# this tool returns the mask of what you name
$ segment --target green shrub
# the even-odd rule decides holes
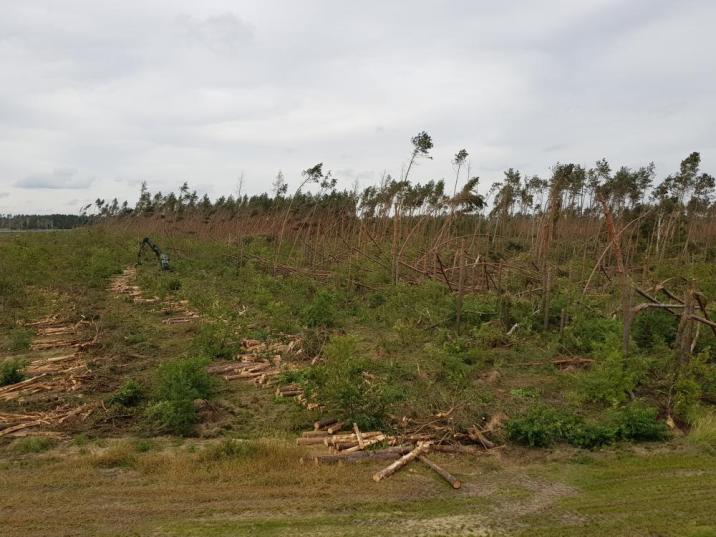
[[[180,358],[161,364],[157,373],[155,393],[157,399],[162,400],[207,399],[211,397],[215,386],[214,379],[207,373],[206,368],[208,361],[200,358]]]
[[[208,399],[213,395],[214,387],[214,380],[206,371],[207,360],[195,358],[182,358],[162,364],[158,369],[155,388],[155,402],[148,406],[146,410],[146,415],[153,428],[158,431],[184,435],[190,434],[197,419],[196,409],[194,404],[194,400]]]
[[[24,366],[24,361],[17,359],[7,359],[0,363],[0,386],[4,386],[20,382],[25,378],[22,370]]]
[[[240,342],[228,322],[221,320],[202,324],[198,333],[193,342],[193,346],[195,353],[202,357],[210,359],[230,359],[234,357],[240,349]]]
[[[333,337],[325,348],[326,360],[321,364],[313,367],[310,373],[309,388],[315,391],[317,400],[330,411],[352,422],[356,422],[361,428],[370,429],[385,425],[390,405],[402,398],[402,392],[377,376],[367,382],[364,374],[376,369],[376,364],[358,352],[356,339],[348,336]]]
[[[635,441],[656,441],[665,439],[668,433],[665,423],[657,419],[657,409],[639,404],[632,404],[615,414],[614,420],[617,430],[617,437],[622,440]]]
[[[108,401],[109,404],[130,407],[138,405],[144,398],[144,393],[140,384],[132,379],[128,379],[112,396]]]
[[[577,447],[592,449],[621,440],[634,442],[663,440],[668,433],[665,424],[657,419],[656,409],[640,405],[631,405],[621,410],[613,412],[608,420],[602,423],[589,422],[577,415],[543,406],[533,407],[523,415],[509,420],[505,426],[510,440],[533,447],[548,447],[558,442],[564,442]]]
[[[146,409],[145,414],[152,429],[158,432],[175,434],[185,436],[191,434],[194,426],[198,420],[196,411],[193,401],[189,400],[163,400],[151,404]]]
[[[524,415],[520,417],[510,419],[506,424],[506,430],[509,438],[514,441],[532,447],[549,447],[562,437],[560,425],[560,418],[557,412],[551,409],[544,407],[534,407]]]
[[[503,325],[499,322],[490,322],[488,323],[484,323],[477,328],[472,330],[472,334],[479,344],[484,347],[493,348],[503,346],[509,344],[509,338],[507,335]]]
[[[665,345],[670,346],[674,343],[678,326],[678,321],[670,314],[664,311],[655,309],[649,309],[642,312],[637,316],[632,325],[631,336],[638,347],[643,350],[650,350],[659,345]]]
[[[578,312],[564,330],[563,345],[568,352],[578,354],[588,354],[598,351],[602,351],[605,345],[611,341],[616,340],[620,337],[621,327],[619,320],[601,317],[595,312],[584,309]]]
[[[635,356],[625,359],[620,347],[620,343],[616,339],[612,339],[599,346],[595,353],[596,362],[592,369],[581,376],[577,382],[578,396],[583,401],[603,403],[616,406],[626,401],[629,393],[633,391],[640,381],[644,374],[645,366],[643,360]]]
[[[303,317],[304,321],[308,327],[333,327],[336,321],[336,299],[335,295],[325,290],[322,290],[317,293],[312,302],[303,312]]]

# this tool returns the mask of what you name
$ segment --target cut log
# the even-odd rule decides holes
[[[342,421],[330,426],[326,429],[329,435],[330,434],[334,434],[342,429],[344,425],[344,421]]]
[[[447,481],[454,489],[458,489],[461,487],[461,483],[458,479],[441,467],[429,459],[424,455],[419,455],[418,458],[424,463]]]
[[[339,441],[329,444],[329,448],[332,448],[339,452],[342,451],[347,450],[356,446],[358,446],[357,441],[353,440],[352,441]],[[324,444],[325,446],[325,441]]]
[[[357,443],[357,439],[355,434],[349,434],[335,435],[329,436],[324,438],[324,442],[326,446],[330,446],[342,442],[350,442]],[[362,433],[362,435],[364,440],[375,437],[382,434],[384,434],[379,431],[373,431],[369,432]]]
[[[379,443],[385,441],[385,435],[380,435],[365,441],[364,440],[362,446],[360,443],[356,446],[350,447],[343,452],[350,453],[364,450],[365,448]]]
[[[486,449],[490,449],[495,447],[495,443],[488,439],[475,425],[467,430],[469,436],[473,441],[478,442],[483,445]]]
[[[318,437],[303,437],[297,438],[296,442],[298,446],[315,445],[324,445],[324,437],[316,436]]]
[[[396,446],[374,451],[362,451],[354,453],[333,455],[323,455],[315,456],[307,460],[312,460],[317,465],[321,464],[350,463],[375,460],[385,460],[396,459],[409,452],[412,448],[411,446]]]
[[[457,444],[458,445],[431,445],[430,450],[436,452],[449,453],[472,454],[476,454],[480,453],[480,450],[474,446],[469,446]]]
[[[335,418],[325,418],[323,419],[315,422],[314,425],[314,430],[319,430],[327,427],[337,423],[339,419]]]
[[[375,482],[377,482],[390,476],[399,470],[419,456],[426,452],[429,449],[430,443],[419,443],[417,447],[387,467],[375,473],[372,477]]]
[[[365,443],[361,434],[361,432],[356,423],[354,421],[353,425],[353,429],[360,448],[361,450],[365,448]]]
[[[307,431],[302,433],[302,437],[307,438],[319,437],[324,438],[330,434],[330,431]]]

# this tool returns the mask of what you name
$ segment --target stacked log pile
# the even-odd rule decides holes
[[[314,423],[314,430],[304,432],[297,440],[297,445],[323,449],[324,453],[315,453],[302,459],[303,463],[312,462],[318,465],[322,464],[353,463],[367,461],[392,460],[393,463],[373,475],[373,479],[377,482],[389,477],[414,460],[419,460],[457,490],[461,485],[461,481],[428,457],[428,453],[476,454],[497,448],[495,440],[490,438],[505,417],[496,413],[483,427],[472,426],[466,433],[457,433],[441,422],[449,418],[451,411],[436,414],[430,422],[403,434],[389,435],[381,431],[361,431],[354,422],[352,428],[345,423],[334,418],[327,418]]]
[[[96,343],[98,334],[91,335],[87,330],[91,324],[85,320],[75,323],[61,320],[55,315],[26,325],[35,330],[36,336],[30,347],[22,372],[25,378],[18,382],[0,387],[0,402],[9,403],[12,410],[0,412],[0,437],[14,437],[34,435],[43,436],[57,436],[61,433],[47,429],[59,426],[70,420],[84,420],[94,411],[95,405],[86,405],[74,406],[63,403],[48,411],[32,412],[25,410],[29,404],[56,401],[66,394],[80,391],[91,377],[91,371],[88,365],[84,351]],[[25,407],[21,411],[19,405]]]
[[[160,311],[169,317],[161,321],[165,324],[181,324],[193,322],[200,319],[200,315],[189,307],[188,301],[184,300],[175,300],[167,299],[162,301],[159,297],[155,296],[151,297],[145,297],[143,291],[136,283],[137,269],[131,266],[126,268],[121,274],[113,278],[108,289],[116,296],[125,296],[130,298],[133,303],[144,304],[156,304],[160,307]]]
[[[18,413],[0,413],[0,437],[13,437],[40,436],[57,437],[62,436],[60,432],[49,430],[39,430],[37,428],[56,427],[72,420],[84,421],[95,409],[97,405],[89,404],[74,407],[66,405],[60,406],[50,411],[44,412]]]

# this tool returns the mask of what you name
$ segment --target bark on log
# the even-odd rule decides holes
[[[319,431],[307,431],[302,433],[302,437],[307,438],[319,437],[324,438],[330,434],[330,432],[328,431],[323,430]]]
[[[462,445],[431,445],[430,451],[446,453],[471,454],[477,454],[482,451],[474,446]]]
[[[296,442],[298,446],[315,445],[323,445],[325,437],[316,436],[318,437],[303,437],[297,438]]]
[[[319,430],[334,424],[338,422],[338,419],[334,418],[325,418],[323,419],[315,422],[314,425],[314,430]]]
[[[375,482],[379,482],[381,480],[390,476],[394,473],[425,452],[429,449],[429,443],[421,443],[414,449],[387,467],[375,473],[372,477]]]
[[[335,445],[342,442],[348,442],[357,443],[357,437],[352,433],[348,434],[332,435],[324,437],[324,442],[326,446]],[[363,439],[366,440],[377,436],[383,434],[379,431],[363,432],[362,435]]]
[[[329,435],[330,434],[334,434],[342,429],[344,425],[344,421],[343,423],[342,421],[330,426],[326,429]]]
[[[313,457],[307,460],[312,460],[316,465],[323,464],[348,463],[352,463],[375,460],[387,460],[396,459],[411,451],[411,446],[396,446],[374,451],[363,451],[349,454],[327,455],[322,455]]]
[[[380,435],[365,441],[364,440],[363,445],[358,444],[343,451],[346,453],[350,453],[364,450],[364,448],[377,444],[385,440],[385,435]]]
[[[356,436],[357,441],[360,447],[360,449],[364,449],[365,445],[364,446],[365,443],[361,434],[361,432],[356,423],[354,421],[353,425],[353,429]]]
[[[461,486],[461,481],[444,469],[429,459],[424,455],[419,455],[418,458],[424,463],[447,481],[451,485],[453,489],[459,489]]]

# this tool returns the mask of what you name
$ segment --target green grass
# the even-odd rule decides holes
[[[705,536],[716,530],[716,514],[712,511],[716,494],[716,455],[684,444],[665,449],[605,451],[587,454],[572,450],[538,453],[508,449],[499,457],[457,457],[434,454],[430,457],[462,479],[463,487],[455,492],[421,463],[415,463],[382,483],[374,483],[369,476],[385,463],[317,467],[298,463],[303,450],[276,438],[249,442],[240,440],[186,441],[178,445],[170,439],[157,439],[149,445],[142,439],[92,441],[81,447],[61,447],[35,455],[13,453],[0,461],[0,482],[5,492],[0,499],[0,509],[13,514],[5,520],[3,536],[72,535],[79,531],[102,537],[113,535],[201,536],[366,535],[466,535],[665,536]]]

